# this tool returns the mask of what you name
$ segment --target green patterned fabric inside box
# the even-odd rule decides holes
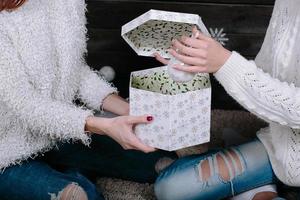
[[[148,91],[155,92],[167,95],[174,95],[191,91],[194,91],[202,89],[208,88],[212,85],[210,85],[209,75],[208,74],[204,74],[198,73],[200,74],[195,75],[194,79],[188,82],[180,83],[174,81],[169,77],[168,73],[164,70],[165,71],[160,71],[145,75],[132,75],[131,80],[131,87]]]
[[[125,34],[128,39],[133,43],[135,47],[145,52],[150,52],[155,49],[155,52],[163,53],[168,54],[167,50],[171,45],[172,39],[176,38],[180,38],[182,35],[191,36],[192,27],[196,25],[193,24],[183,23],[167,21],[159,20],[150,20],[148,21]]]

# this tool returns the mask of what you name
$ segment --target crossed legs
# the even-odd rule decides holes
[[[163,171],[160,175],[155,185],[155,191],[159,200],[165,200],[169,199],[176,200],[194,200],[198,199],[213,200],[221,199],[239,194],[252,189],[273,183],[276,179],[273,173],[268,157],[267,153],[262,143],[257,140],[252,141],[252,142],[228,149],[220,151],[212,151],[200,156],[192,156],[180,159]],[[273,198],[277,194],[271,193],[259,193],[253,198],[259,200],[263,196]]]

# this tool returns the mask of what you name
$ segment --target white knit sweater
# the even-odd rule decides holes
[[[86,52],[86,30],[85,5],[84,0],[28,0],[22,7],[12,12],[0,11],[0,142],[0,170],[50,149],[59,141],[81,141],[88,146],[90,139],[84,132],[85,121],[86,117],[94,113],[90,110],[82,107],[78,107],[73,104],[74,99],[79,98],[91,109],[99,109],[103,99],[110,93],[115,92],[115,89],[102,79],[86,65],[83,57]]]
[[[270,123],[269,127],[260,131],[258,136],[265,146],[268,152],[274,172],[280,180],[289,185],[296,186],[300,186],[300,45],[300,0],[277,0],[274,9],[272,16],[263,45],[255,61],[249,61],[234,51],[233,54],[225,64],[215,75],[218,80],[224,87],[228,93],[248,110]]]

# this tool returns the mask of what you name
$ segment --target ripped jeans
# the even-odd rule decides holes
[[[206,154],[186,157],[178,160],[162,172],[155,183],[155,191],[156,195],[159,200],[217,200],[222,199],[268,184],[275,183],[277,179],[274,174],[266,151],[262,143],[257,139],[253,141],[242,145],[219,151],[211,151]]]

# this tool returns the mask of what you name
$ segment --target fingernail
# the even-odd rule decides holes
[[[147,121],[149,122],[153,121],[153,116],[147,116]]]

